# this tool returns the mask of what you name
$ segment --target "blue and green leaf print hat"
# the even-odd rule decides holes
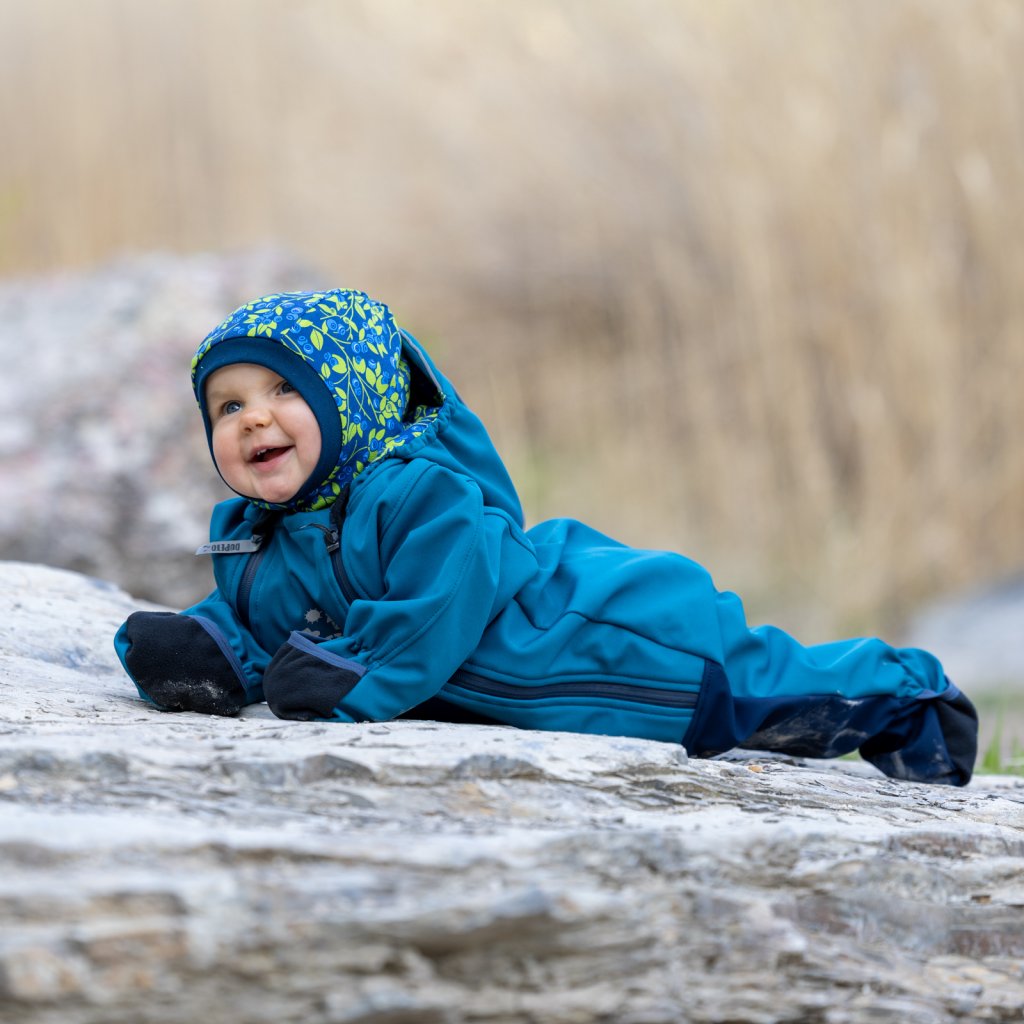
[[[249,498],[256,506],[294,511],[316,510],[329,506],[362,469],[428,429],[425,421],[405,422],[411,371],[402,356],[402,335],[389,308],[359,291],[339,290],[281,293],[261,297],[235,310],[203,340],[192,360],[192,382],[212,452],[212,428],[203,390],[206,379],[213,371],[227,365],[244,362],[265,366],[284,377],[301,395],[316,416],[321,432],[321,454],[315,469],[294,497],[284,504],[272,504]]]

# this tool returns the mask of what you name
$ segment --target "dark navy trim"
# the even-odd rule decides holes
[[[485,678],[475,673],[463,670],[456,673],[447,685],[458,687],[472,693],[518,701],[532,701],[566,697],[590,699],[603,698],[627,702],[682,709],[692,709],[698,702],[698,693],[599,681],[565,682],[536,685],[516,685]]]
[[[714,731],[711,720],[722,713],[723,704],[728,701],[731,708],[731,695],[727,677],[722,666],[715,662],[706,659],[699,697],[696,703],[694,714],[682,740],[682,744],[688,753],[695,755],[702,754],[709,756],[729,749],[735,744],[725,736],[711,738],[710,747],[706,738]],[[698,746],[698,736],[702,741]]]
[[[343,438],[341,418],[334,397],[317,370],[283,342],[274,338],[232,337],[215,343],[197,365],[195,373],[195,391],[200,407],[212,457],[212,427],[204,393],[205,381],[212,372],[225,366],[245,362],[263,366],[278,374],[294,386],[313,411],[321,432],[321,446],[319,459],[310,476],[296,494],[304,494],[321,485],[336,467],[337,453],[341,450]]]
[[[945,677],[946,687],[936,695],[939,699],[949,702],[954,702],[963,695],[961,691],[947,676]]]
[[[231,666],[243,687],[247,689],[248,685],[246,677],[240,661],[224,634],[212,620],[202,615],[191,614],[186,616],[197,622],[210,636],[214,641]]]
[[[290,635],[287,644],[328,664],[348,671],[360,678],[366,673],[367,668],[355,661],[339,656],[315,643],[304,634],[293,630]]]

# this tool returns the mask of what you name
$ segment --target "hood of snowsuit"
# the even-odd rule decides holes
[[[402,335],[389,308],[360,291],[336,289],[324,291],[280,293],[260,297],[234,311],[205,337],[192,360],[192,383],[212,452],[212,425],[205,399],[205,382],[213,371],[235,363],[254,363],[273,370],[295,387],[313,411],[321,431],[321,456],[309,478],[287,503],[273,504],[246,497],[260,507],[303,512],[328,507],[366,466],[419,436],[427,429],[427,422],[409,418],[410,369],[402,354]]]

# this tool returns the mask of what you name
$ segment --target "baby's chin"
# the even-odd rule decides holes
[[[257,488],[249,487],[245,489],[235,489],[239,495],[253,501],[264,502],[269,504],[282,505],[287,504],[299,496],[299,489],[276,487],[265,487]]]
[[[288,504],[298,496],[298,492],[292,491],[287,493],[272,491],[260,494],[249,496],[252,500],[265,502],[269,504],[282,505]]]
[[[299,496],[302,489],[301,484],[297,485],[293,481],[268,479],[262,480],[252,480],[237,481],[242,486],[230,485],[238,494],[250,500],[278,505],[287,504]]]

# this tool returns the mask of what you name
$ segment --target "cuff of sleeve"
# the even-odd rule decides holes
[[[214,621],[203,615],[192,613],[187,616],[199,624],[215,643],[236,676],[238,683],[243,689],[245,693],[245,703],[258,703],[264,700],[262,686],[258,683],[250,683],[241,662],[232,647],[228,639]]]
[[[354,721],[352,717],[337,706],[366,673],[366,667],[323,648],[301,633],[292,632],[288,640],[276,653],[264,675],[263,684],[264,695],[273,713],[281,718],[305,721],[316,720]]]

